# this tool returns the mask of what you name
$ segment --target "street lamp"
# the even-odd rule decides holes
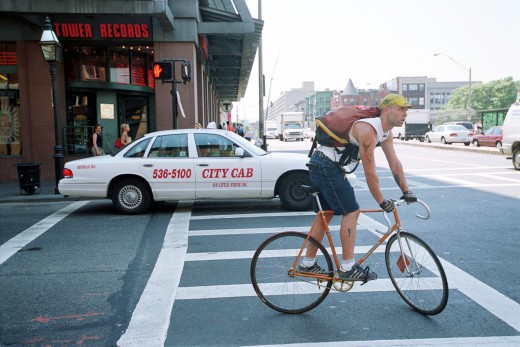
[[[58,185],[59,181],[62,177],[62,170],[64,154],[59,138],[58,113],[57,94],[56,89],[56,75],[57,65],[60,64],[61,60],[62,47],[57,38],[52,28],[52,25],[49,17],[46,17],[43,28],[43,31],[41,39],[39,43],[41,47],[44,59],[48,62],[51,79],[51,83],[52,103],[54,115],[54,123],[55,141],[54,152],[55,174],[55,194],[59,194]]]
[[[459,62],[454,59],[450,56],[446,54],[442,53],[435,53],[434,56],[441,56],[441,55],[445,56],[455,63],[458,66],[469,73],[469,77],[468,96],[467,108],[468,110],[468,120],[471,120],[472,114],[472,76],[471,67],[468,68],[463,65]]]

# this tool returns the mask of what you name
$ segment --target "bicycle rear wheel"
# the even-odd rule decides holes
[[[401,297],[413,308],[419,312],[426,315],[435,315],[443,311],[447,304],[448,300],[448,288],[447,279],[443,268],[438,258],[429,246],[417,236],[406,232],[402,232],[399,234],[394,234],[389,240],[386,247],[385,256],[385,260],[389,276],[394,286]]]
[[[299,232],[283,232],[270,237],[261,244],[254,254],[250,269],[251,280],[256,293],[265,304],[276,311],[289,314],[303,313],[316,307],[328,296],[333,280],[326,281],[290,274],[289,272],[304,242],[307,235]],[[319,265],[332,276],[333,268],[331,259],[326,249],[318,242],[311,237],[308,241],[318,247],[317,260]]]

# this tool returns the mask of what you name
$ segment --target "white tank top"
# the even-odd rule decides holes
[[[353,123],[361,122],[365,122],[373,126],[377,133],[377,142],[379,143],[384,141],[388,138],[389,132],[384,132],[381,121],[380,117],[361,119]],[[341,155],[337,153],[335,148],[320,145],[317,149],[328,157],[333,161],[338,161]],[[350,142],[359,147],[359,142],[352,136],[352,131],[353,125],[349,133]],[[345,147],[338,147],[337,150],[343,150]]]
[[[372,118],[368,118],[359,120],[354,123],[355,124],[358,122],[364,122],[369,124],[376,130],[377,134],[377,142],[379,143],[384,141],[388,139],[389,131],[384,131],[382,127],[381,117],[376,117]],[[352,134],[353,129],[353,125],[349,132],[349,134],[350,142],[358,146],[359,146],[359,142],[358,141]]]

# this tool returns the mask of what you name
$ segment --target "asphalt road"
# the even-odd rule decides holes
[[[137,216],[116,215],[108,200],[0,203],[0,346],[264,346],[269,345],[318,346],[520,346],[520,276],[518,250],[520,243],[517,216],[520,205],[520,175],[503,156],[467,149],[444,151],[425,145],[397,144],[396,148],[406,170],[410,188],[431,207],[433,214],[428,222],[414,218],[418,206],[411,205],[401,211],[405,228],[423,238],[439,255],[447,272],[450,289],[449,305],[441,315],[425,317],[411,310],[392,288],[381,286],[387,278],[383,254],[376,252],[367,262],[382,280],[356,287],[349,293],[333,293],[317,308],[303,315],[284,315],[273,311],[260,301],[250,286],[249,266],[252,253],[266,237],[281,230],[306,230],[314,217],[310,212],[297,213],[285,211],[278,200],[164,203],[156,205],[148,214]],[[376,239],[372,229],[382,223],[380,216],[367,215],[358,227],[358,247],[370,246]],[[376,156],[381,184],[385,196],[394,197],[400,195],[379,151]],[[356,172],[359,180],[356,193],[361,206],[375,207],[360,168]],[[270,150],[308,151],[310,142],[284,144],[270,140]],[[337,231],[339,221],[336,217],[330,225]]]

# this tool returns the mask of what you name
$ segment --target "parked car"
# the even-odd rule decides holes
[[[284,207],[290,210],[306,210],[312,206],[312,197],[301,189],[301,184],[310,184],[309,173],[306,165],[309,160],[306,154],[273,152],[268,153],[235,133],[224,130],[212,129],[183,129],[162,131],[150,133],[124,147],[114,154],[71,161],[66,163],[58,187],[61,194],[68,196],[98,197],[111,199],[117,211],[124,214],[136,214],[145,212],[153,201],[178,200],[262,198],[268,199],[278,196]]]
[[[453,121],[451,122],[447,122],[443,124],[446,125],[461,125],[467,129],[471,132],[475,131],[474,130],[474,127],[472,123],[471,122],[459,121]]]
[[[427,143],[434,142],[440,142],[444,144],[460,143],[464,143],[464,145],[469,146],[471,142],[473,132],[461,125],[443,125],[445,124],[435,127],[430,131],[425,134],[425,139]]]
[[[284,207],[290,210],[306,210],[312,206],[312,197],[301,189],[301,184],[310,184],[306,154],[274,152],[268,153],[235,133],[223,130],[211,129],[183,129],[150,133],[124,147],[119,151],[109,155],[88,158],[67,162],[64,167],[64,178],[60,180],[58,188],[61,194],[68,196],[99,197],[111,199],[117,211],[124,214],[136,214],[145,212],[153,201],[184,200],[261,198],[268,199],[279,196]]]
[[[481,146],[496,147],[498,148],[502,146],[502,126],[493,126],[485,131],[483,134],[473,135],[472,142],[473,146],[477,147]]]
[[[513,166],[516,170],[520,170],[520,90],[517,93],[517,98],[516,103],[512,104],[506,115],[503,125],[503,135],[502,146],[498,148],[501,154],[505,154],[507,159],[512,159]]]

